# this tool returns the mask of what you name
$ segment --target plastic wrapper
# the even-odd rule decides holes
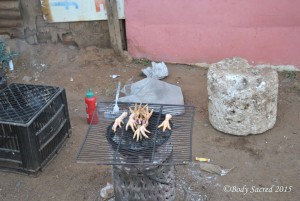
[[[143,73],[149,78],[162,79],[168,76],[168,69],[164,62],[158,63],[152,62],[152,67],[148,67],[142,70]]]
[[[117,101],[124,102],[148,103],[162,104],[183,105],[184,105],[184,100],[181,88],[178,86],[167,83],[153,78],[146,78],[144,79],[139,81],[131,84],[126,84],[121,91],[123,93],[127,96],[123,97],[122,97]],[[185,111],[181,111],[181,113],[183,112]],[[172,114],[171,111],[170,114]]]

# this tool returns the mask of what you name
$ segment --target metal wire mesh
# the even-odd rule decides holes
[[[40,110],[44,106],[48,103],[55,94],[59,91],[59,87],[47,86],[34,85],[22,84],[11,84],[3,90],[0,94],[0,123],[9,123],[9,122],[17,124],[25,124],[33,118]]]
[[[168,164],[184,164],[191,161],[191,149],[192,131],[194,116],[194,106],[171,105],[153,104],[148,104],[150,109],[154,109],[154,121],[150,121],[149,125],[151,133],[148,135],[149,139],[142,138],[142,141],[137,143],[132,140],[132,132],[124,130],[127,123],[129,114],[129,107],[133,107],[135,103],[119,103],[120,112],[116,115],[112,113],[114,104],[110,102],[99,102],[94,115],[98,115],[99,119],[98,123],[90,125],[86,136],[78,154],[77,159],[78,163],[93,163],[107,165],[143,164],[147,165]],[[115,134],[111,132],[111,126],[115,119],[124,111],[128,112],[128,116],[124,119],[124,123]],[[169,137],[158,126],[164,119],[165,114],[172,114],[171,125],[171,133]],[[172,154],[172,160],[165,164],[166,159]],[[146,144],[148,146],[141,147]]]
[[[152,165],[150,169],[149,166],[143,168],[139,168],[134,165],[129,166],[119,165],[113,165],[113,177],[114,189],[115,201],[167,201],[171,201],[175,200],[176,195],[175,182],[175,165],[162,165],[154,166]],[[166,163],[171,160],[171,158],[164,162]]]

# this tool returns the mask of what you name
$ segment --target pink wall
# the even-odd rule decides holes
[[[144,57],[152,60],[163,61],[188,63],[203,62],[215,62],[227,57],[238,56],[245,58],[256,63],[270,63],[276,65],[290,64],[300,66],[300,0],[190,0],[186,1],[180,0],[125,0],[126,30],[129,53],[137,58]]]

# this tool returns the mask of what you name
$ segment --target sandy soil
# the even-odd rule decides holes
[[[195,163],[190,168],[182,169],[177,173],[183,172],[187,174],[185,187],[190,186],[190,197],[186,200],[192,200],[192,196],[214,201],[223,200],[299,200],[300,194],[300,162],[299,158],[300,152],[300,74],[294,74],[280,73],[280,82],[278,108],[278,119],[274,128],[262,134],[239,137],[224,134],[214,129],[208,121],[206,79],[207,70],[192,66],[168,64],[170,75],[165,81],[180,86],[184,92],[185,104],[196,106],[196,113],[193,134],[193,156],[206,157],[212,159],[211,163],[219,165],[225,168],[235,167],[227,176],[218,176],[199,171],[199,164]],[[12,49],[19,51],[21,55],[15,62],[15,71],[7,74],[9,82],[24,83],[23,76],[31,77],[30,83],[60,86],[66,89],[72,128],[72,134],[60,152],[49,164],[38,177],[34,177],[12,173],[0,172],[0,200],[15,201],[23,200],[46,201],[50,200],[65,201],[89,201],[100,200],[99,191],[107,182],[111,181],[111,167],[81,164],[76,164],[76,155],[87,131],[84,101],[85,93],[89,87],[93,88],[99,101],[113,101],[118,80],[123,84],[133,77],[133,82],[142,79],[140,70],[148,63],[144,61],[127,62],[115,56],[111,50],[90,47],[82,49],[61,45],[46,44],[35,46],[29,46],[25,42],[16,40],[8,42]],[[269,188],[273,186],[272,192],[251,192],[252,187],[259,188]],[[248,192],[224,192],[224,189],[244,188],[249,188]],[[291,192],[274,192],[281,186]],[[109,78],[113,74],[120,74],[119,78],[115,79]]]

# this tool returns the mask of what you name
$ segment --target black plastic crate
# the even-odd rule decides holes
[[[0,170],[5,170],[29,173],[36,173],[46,165],[62,145],[68,136],[71,130],[66,95],[65,90],[59,87],[35,85],[21,84],[11,84],[0,93]]]
[[[7,85],[6,77],[4,75],[1,69],[0,70],[0,91],[4,89]]]

